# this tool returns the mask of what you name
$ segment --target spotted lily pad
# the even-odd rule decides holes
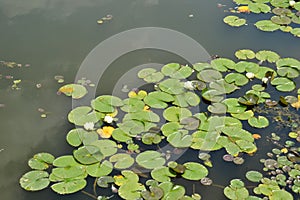
[[[157,72],[157,70],[153,68],[147,68],[140,70],[138,73],[138,77],[149,83],[155,83],[161,81],[164,77],[164,76],[161,72]]]
[[[263,116],[258,116],[257,118],[255,117],[250,117],[252,118],[248,119],[248,123],[253,127],[258,128],[264,128],[268,126],[269,124],[269,122],[267,118]]]
[[[272,85],[275,85],[277,90],[281,91],[286,92],[294,90],[296,86],[294,82],[291,80],[287,78],[283,77],[280,77],[273,79],[271,82]]]
[[[19,181],[22,188],[28,191],[36,191],[41,190],[45,188],[50,184],[50,180],[48,179],[49,175],[48,172],[36,170],[32,171],[30,171],[23,175],[20,179],[20,181]]]
[[[68,84],[66,85],[65,85],[60,88],[59,87],[59,92],[61,92],[65,94],[67,96],[72,96],[73,99],[79,99],[83,97],[87,94],[88,91],[87,90],[83,85],[77,84]]]
[[[188,162],[183,164],[186,169],[182,175],[183,178],[190,180],[199,180],[207,176],[208,175],[208,171],[206,167],[201,164],[193,162]]]
[[[162,166],[165,162],[165,159],[161,157],[161,154],[159,152],[150,150],[148,150],[139,154],[136,158],[136,162],[141,166],[147,169],[154,169],[154,168]]]
[[[230,15],[228,16],[223,19],[224,23],[225,23],[229,25],[234,27],[238,27],[246,24],[246,20],[242,18],[237,17],[237,16]]]

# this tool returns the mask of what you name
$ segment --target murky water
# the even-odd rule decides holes
[[[56,91],[60,86],[54,79],[54,75],[63,75],[67,83],[73,82],[80,65],[91,50],[102,41],[115,34],[129,29],[141,27],[161,27],[175,30],[184,33],[200,43],[209,53],[232,58],[235,50],[242,48],[249,48],[254,50],[269,49],[277,52],[281,55],[300,59],[300,40],[291,36],[280,33],[267,33],[256,30],[251,23],[251,18],[249,25],[238,29],[232,28],[221,22],[225,15],[224,10],[232,6],[231,0],[191,0],[187,1],[177,0],[73,0],[0,0],[0,60],[11,61],[24,64],[30,63],[30,67],[14,68],[15,69],[1,68],[1,75],[13,75],[15,79],[22,79],[21,90],[15,91],[10,89],[13,80],[0,79],[0,103],[5,105],[0,111],[1,132],[0,137],[0,187],[1,199],[5,200],[66,199],[88,199],[81,194],[61,197],[48,190],[35,193],[23,191],[19,186],[18,181],[21,175],[30,169],[26,165],[28,159],[36,152],[49,152],[56,156],[69,153],[73,150],[65,141],[65,135],[73,126],[67,122],[67,114],[72,106],[71,99],[63,96],[57,96]],[[114,62],[101,81],[101,88],[97,88],[97,93],[109,93],[112,89],[112,82],[116,82],[121,75],[135,65],[149,62],[166,63],[180,59],[166,53],[162,54],[146,50],[125,56]],[[215,162],[214,167],[210,172],[211,177],[218,177],[215,183],[225,185],[231,179],[239,176],[252,167],[253,163],[250,158],[242,168],[221,162]],[[222,189],[210,187],[196,187],[196,191],[206,199],[224,199]],[[95,22],[108,14],[113,15],[113,19],[106,23],[99,25]],[[44,108],[48,113],[46,118],[41,118],[37,108]],[[217,152],[215,160],[221,159],[223,152]],[[224,3],[227,7],[218,8],[217,3]],[[36,84],[42,84],[41,88],[37,89]],[[259,151],[257,157],[262,156],[263,152]],[[187,188],[188,193],[192,193],[192,188]]]

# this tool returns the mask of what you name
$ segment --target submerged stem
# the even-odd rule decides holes
[[[91,194],[83,190],[81,192],[86,195],[92,198],[97,200],[97,196]]]

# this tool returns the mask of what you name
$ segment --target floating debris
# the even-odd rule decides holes
[[[204,179],[203,177],[200,181],[202,185],[206,185],[207,186],[211,185],[213,182],[210,178],[206,177]]]
[[[225,154],[223,157],[223,160],[228,162],[232,162],[234,159],[234,157],[233,156],[229,154]]]
[[[42,84],[38,83],[37,85],[36,83],[36,88],[38,88],[38,89],[42,87]]]
[[[110,14],[106,15],[107,16],[100,18],[102,19],[97,20],[97,24],[101,25],[102,24],[106,21],[109,21],[113,19],[113,16]]]
[[[22,82],[20,81],[22,80],[18,79],[13,81],[13,85],[12,86],[11,85],[12,89],[16,90],[20,90],[22,88],[18,87],[19,82],[20,83]]]
[[[189,18],[193,18],[195,16],[193,14],[189,14],[188,16]]]
[[[64,76],[61,75],[58,75],[54,76],[54,79],[57,80],[58,83],[64,83]]]

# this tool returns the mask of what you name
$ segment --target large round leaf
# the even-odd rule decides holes
[[[190,180],[199,180],[207,176],[208,175],[208,171],[206,167],[201,164],[193,162],[188,162],[182,165],[186,166],[184,167],[186,168],[183,174],[182,175],[183,178]]]
[[[110,157],[109,161],[113,163],[115,163],[114,166],[115,168],[120,169],[124,169],[129,168],[132,164],[133,166],[134,160],[129,154],[121,153],[117,153],[119,154],[116,154]]]
[[[177,185],[173,185],[173,183],[169,182],[164,182],[160,184],[159,183],[159,187],[164,190],[164,195],[162,199],[166,199],[164,200],[170,199],[170,200],[180,199],[184,196],[185,192],[185,188],[183,186]]]
[[[174,107],[170,107],[165,110],[164,109],[163,115],[166,120],[174,122],[180,121],[181,119],[192,116],[192,115],[191,111],[185,108],[176,107],[172,106]]]
[[[168,102],[170,102],[174,100],[174,97],[171,95],[165,92],[157,91],[149,93],[144,99],[144,102],[148,105],[153,108],[157,108],[159,109],[166,108],[168,106]]]
[[[73,152],[75,159],[79,161],[81,163],[86,165],[95,163],[100,161],[103,159],[103,155],[98,147],[89,145],[88,146],[84,146],[79,148]]]
[[[60,88],[59,87],[59,92],[61,92],[65,94],[67,96],[72,96],[73,99],[77,99],[81,98],[87,94],[87,90],[84,86],[77,84],[69,84],[65,85]]]
[[[255,54],[252,50],[248,49],[243,49],[236,51],[235,54],[236,57],[241,60],[251,59],[255,58]]]
[[[191,68],[187,66],[181,66],[180,64],[176,63],[170,63],[164,66],[163,66],[161,70],[164,75],[169,76],[172,78],[179,79],[184,79],[188,77],[192,74],[193,71],[192,68]]]
[[[161,157],[161,155],[160,153],[156,151],[149,150],[144,152],[143,152],[139,154],[136,158],[136,162],[141,166],[147,169],[153,169],[160,166],[164,165],[165,161],[165,159]]]
[[[273,16],[272,18],[271,16],[271,21],[276,24],[283,25],[287,25],[291,23],[291,18],[290,18],[286,16]]]
[[[176,177],[176,174],[170,172],[170,171],[169,167],[161,166],[162,167],[157,167],[152,170],[151,173],[151,177],[157,181],[162,182],[171,181],[171,177]]]
[[[170,94],[180,94],[184,92],[184,90],[183,83],[181,82],[177,79],[167,79],[165,80],[160,83],[159,84],[159,88],[163,91]]]
[[[271,82],[272,85],[275,85],[277,90],[281,91],[286,92],[294,90],[296,86],[294,82],[291,80],[287,78],[283,77],[276,77],[278,78],[274,78]]]
[[[197,106],[200,102],[200,99],[198,95],[192,92],[186,92],[182,94],[180,94],[175,96],[173,104],[178,106],[181,107]]]
[[[145,105],[143,101],[137,98],[128,98],[124,100],[123,101],[124,105],[120,108],[125,112],[136,112],[141,111],[143,110]]]
[[[229,73],[231,74],[227,74],[225,78],[225,81],[228,83],[233,83],[238,86],[242,86],[247,84],[249,80],[248,79],[245,75],[237,73]]]
[[[105,160],[101,163],[97,163],[87,166],[87,172],[90,176],[97,177],[105,176],[111,173],[113,169],[113,167],[112,163],[106,160]]]
[[[223,20],[225,23],[231,26],[238,27],[243,25],[246,24],[246,20],[242,18],[236,17],[238,16],[228,15],[230,16],[226,16]]]
[[[224,189],[224,193],[226,197],[232,200],[246,199],[249,195],[249,194],[248,190],[244,187],[244,183],[241,181],[237,179],[232,179],[231,182],[230,186],[228,186]]]
[[[161,81],[164,77],[164,76],[161,72],[157,72],[157,70],[153,68],[147,68],[140,70],[138,73],[138,77],[144,79],[144,81],[145,81],[149,83],[155,83]]]
[[[263,177],[263,176],[260,172],[254,171],[248,171],[246,174],[246,178],[251,181],[254,182],[260,182],[260,181]]]
[[[252,118],[248,119],[248,123],[253,127],[258,128],[264,128],[268,126],[269,124],[269,122],[267,118],[263,116],[258,116],[257,118],[255,117],[250,117]]]
[[[123,101],[119,98],[114,96],[108,95],[102,95],[100,96],[99,96],[95,99],[91,101],[91,106],[96,110],[100,112],[107,113],[112,113],[115,111],[115,107],[119,107],[123,105]]]
[[[170,133],[172,134],[168,135],[167,140],[172,146],[179,148],[189,147],[191,145],[192,141],[192,136],[190,135],[185,134],[181,131],[177,131],[179,132]]]
[[[33,169],[40,170],[44,170],[48,168],[50,164],[52,164],[55,158],[54,157],[54,156],[48,153],[37,153],[39,154],[35,154],[28,162],[28,165]]]
[[[99,119],[96,113],[97,112],[92,111],[92,108],[87,106],[79,106],[70,111],[70,112],[68,115],[68,120],[76,125],[82,126],[86,123],[90,122],[95,123],[99,121]]]
[[[218,58],[211,61],[211,67],[221,72],[224,72],[228,70],[229,69],[234,69],[235,64],[234,61],[231,60],[226,58]]]
[[[88,145],[89,146],[93,146],[99,149],[101,153],[104,157],[107,157],[113,155],[117,152],[117,146],[116,142],[115,142],[111,140],[105,139],[101,139],[103,140],[96,140]]]
[[[45,188],[49,185],[50,181],[48,178],[49,176],[48,172],[35,170],[37,171],[32,171],[28,172],[21,177],[19,182],[22,188],[29,191],[36,191],[41,190]]]
[[[76,180],[78,179],[75,179],[71,180],[65,181],[57,183],[56,183],[51,186],[52,190],[59,194],[69,194],[74,193],[81,190],[85,187],[87,183],[86,180],[82,179]]]
[[[300,61],[296,59],[292,58],[282,58],[280,59],[276,62],[277,69],[278,68],[285,67],[289,67],[294,68],[300,70]]]
[[[261,61],[267,61],[271,63],[273,63],[277,61],[278,59],[279,61],[280,56],[275,52],[267,50],[260,50],[262,51],[258,51],[256,54],[256,58]]]
[[[260,30],[265,31],[269,31],[271,32],[279,29],[280,27],[280,25],[274,23],[270,20],[263,20],[256,22],[254,25]]]
[[[205,69],[207,70],[203,70],[198,73],[197,76],[198,79],[204,82],[212,82],[216,80],[222,79],[222,75],[219,71],[212,69]]]
[[[256,13],[267,13],[271,10],[270,6],[267,5],[263,3],[249,3],[249,5],[248,5],[251,12]]]
[[[79,128],[75,128],[77,129],[73,129],[68,132],[66,139],[69,144],[75,147],[77,147],[81,145],[82,143],[87,144],[88,144],[98,139],[98,134],[94,131],[84,131],[86,130]]]

